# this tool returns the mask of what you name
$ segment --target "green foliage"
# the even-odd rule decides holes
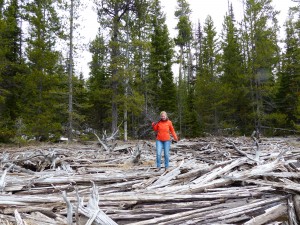
[[[154,6],[155,12],[152,19],[154,28],[151,38],[150,62],[149,67],[149,74],[146,80],[147,84],[147,89],[149,96],[149,104],[151,104],[160,111],[174,112],[176,108],[176,92],[175,85],[173,79],[172,65],[173,49],[172,50],[173,45],[172,41],[169,37],[169,34],[167,26],[165,23],[165,18],[161,12],[159,5],[159,1],[155,1],[157,5]]]
[[[105,45],[104,38],[99,33],[90,45],[90,51],[92,54],[92,60],[90,63],[91,73],[87,83],[88,93],[88,102],[92,106],[88,114],[87,120],[89,127],[100,130],[102,129],[105,130],[109,128],[109,122],[111,122],[110,116],[111,110],[111,106],[112,92],[110,88],[108,66],[108,62],[105,60],[108,53],[108,49]]]
[[[245,74],[249,82],[248,88],[249,88],[251,95],[251,103],[254,116],[253,126],[260,131],[264,117],[274,110],[274,89],[276,74],[274,73],[279,60],[279,49],[277,37],[278,27],[276,16],[279,13],[271,6],[272,0],[260,0],[258,1],[250,0],[245,1],[245,10],[242,35],[243,43],[243,52],[245,64]]]
[[[32,1],[25,6],[26,14],[26,19],[29,24],[29,34],[26,51],[28,62],[29,70],[27,74],[19,74],[18,79],[20,86],[22,86],[17,103],[18,107],[21,109],[20,116],[23,120],[25,127],[25,135],[34,137],[38,140],[48,140],[52,135],[57,136],[61,134],[63,130],[63,126],[66,122],[66,111],[67,105],[61,104],[68,101],[65,96],[66,90],[66,77],[64,74],[63,68],[60,64],[61,59],[59,51],[54,50],[56,39],[60,27],[59,22],[53,1]]]
[[[148,118],[151,112],[167,111],[181,137],[197,137],[205,133],[238,135],[249,134],[256,128],[266,135],[282,135],[294,133],[300,130],[300,87],[299,8],[293,8],[286,23],[285,47],[283,54],[279,57],[277,13],[273,8],[270,0],[244,0],[244,19],[236,22],[231,5],[225,17],[220,42],[211,17],[209,15],[202,26],[199,21],[197,29],[194,33],[190,20],[191,11],[187,0],[177,0],[177,6],[174,14],[177,19],[176,29],[178,33],[174,39],[170,38],[165,16],[162,11],[160,1],[108,0],[95,1],[97,9],[99,25],[99,33],[90,45],[92,60],[90,64],[90,76],[86,82],[81,75],[72,77],[73,93],[72,114],[68,113],[68,98],[69,94],[67,69],[71,60],[61,57],[67,53],[58,47],[58,43],[65,42],[67,37],[62,28],[70,18],[59,18],[60,9],[69,10],[70,6],[67,1],[39,0],[20,1],[16,0],[0,1],[0,142],[14,142],[22,145],[30,139],[54,141],[69,128],[68,116],[72,115],[74,131],[111,131],[119,127],[120,132],[134,138],[141,134],[146,138],[151,128]],[[173,65],[175,61],[179,66],[177,84],[174,83]],[[79,135],[80,140],[92,140],[95,136]],[[80,7],[80,2],[75,0],[76,8]],[[27,26],[20,27],[22,19]],[[118,125],[127,123],[127,128]],[[73,20],[77,18],[76,10]]]
[[[1,140],[7,142],[15,132],[14,121],[18,116],[20,112],[16,104],[18,100],[20,91],[23,88],[18,85],[17,75],[21,73],[26,73],[26,66],[22,57],[21,44],[21,29],[19,26],[20,15],[19,4],[17,0],[12,0],[7,3],[6,7],[3,7],[3,2],[0,3],[1,12],[0,21],[0,89],[1,93],[0,100],[0,116],[1,120],[5,122],[0,125],[2,130],[5,134]]]
[[[197,112],[199,118],[200,130],[203,132],[209,132],[216,133],[220,127],[219,128],[220,115],[221,111],[219,110],[222,102],[221,96],[222,96],[218,73],[218,69],[220,57],[218,51],[218,44],[216,38],[216,33],[213,22],[210,16],[208,16],[205,22],[203,38],[201,41],[202,48],[201,55],[199,56],[201,68],[200,66],[197,72],[197,78],[195,86],[195,109]]]
[[[231,6],[230,14],[225,16],[223,27],[222,36],[223,39],[221,45],[223,52],[221,60],[221,70],[224,72],[220,78],[222,91],[222,106],[221,104],[223,114],[222,115],[222,125],[223,129],[229,129],[234,128],[234,130],[239,130],[243,132],[247,132],[247,127],[252,126],[250,117],[249,116],[249,111],[251,111],[249,91],[247,87],[247,82],[244,70],[244,60],[242,56],[241,46],[240,46],[238,30],[236,29],[234,21],[233,10]]]
[[[283,127],[286,127],[291,129],[295,129],[295,124],[299,124],[300,113],[299,109],[300,101],[300,93],[299,89],[300,83],[300,65],[299,67],[300,59],[299,36],[297,30],[299,30],[296,22],[293,22],[292,17],[286,22],[286,30],[287,36],[285,40],[286,46],[286,51],[283,56],[282,65],[282,71],[279,75],[279,84],[278,91],[276,96],[278,111],[286,116],[285,126],[282,124]]]

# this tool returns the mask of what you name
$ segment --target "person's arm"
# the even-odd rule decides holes
[[[152,122],[152,127],[154,131],[157,131],[158,129],[158,125],[159,121],[157,122]]]
[[[170,122],[170,131],[175,141],[178,141],[178,137],[177,136],[174,128],[171,121]]]

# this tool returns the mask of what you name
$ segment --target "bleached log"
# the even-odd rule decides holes
[[[249,159],[257,163],[259,163],[259,161],[258,161],[254,158],[251,156],[250,156],[246,153],[240,150],[234,143],[235,142],[230,141],[229,139],[225,138],[233,147],[234,149],[242,155],[247,157]]]
[[[0,192],[3,192],[6,185],[5,179],[8,169],[5,169],[2,175],[1,174],[0,183]]]
[[[255,155],[255,159],[258,163],[260,161],[259,159],[261,152],[260,150],[258,141],[256,137],[254,136],[258,136],[259,139],[259,133],[256,131],[254,131],[251,136],[251,138],[252,138],[254,142],[256,147]]]
[[[60,216],[59,215],[52,212],[53,209],[62,206],[62,204],[43,204],[36,206],[31,206],[27,204],[26,206],[13,206],[4,208],[0,210],[0,214],[9,215],[11,215],[15,213],[13,212],[17,209],[19,213],[26,213],[41,212],[46,215],[52,218],[56,218]]]
[[[15,217],[17,225],[27,225],[23,220],[21,217],[22,216],[18,213],[17,208],[14,212]]]
[[[240,178],[238,179],[233,179],[235,180],[239,180],[245,182],[245,183],[254,184],[268,186],[279,188],[283,190],[290,190],[298,192],[300,192],[300,184],[291,181],[287,182],[287,180],[286,180],[282,182],[269,181],[258,179],[246,179]]]
[[[197,213],[206,212],[210,210],[212,210],[216,207],[206,207],[206,208],[191,210],[174,214],[170,215],[166,215],[159,217],[147,220],[145,220],[138,222],[131,223],[128,225],[150,225],[163,224],[163,222],[167,222],[167,223],[171,224],[170,221],[173,221],[179,218],[183,218],[187,219],[191,218]]]
[[[131,156],[130,158],[126,160],[124,164],[131,165],[137,164],[139,161],[141,157],[141,147],[137,144],[135,148],[131,151],[130,150]]]
[[[156,181],[150,186],[146,189],[149,190],[154,189],[168,185],[168,183],[178,175],[180,174],[180,167],[183,165],[184,161],[182,161],[179,166],[168,173],[165,174],[165,173],[161,175],[159,179]]]
[[[231,209],[227,209],[215,212],[217,206],[203,208],[203,209],[192,210],[171,215],[161,216],[161,217],[134,223],[129,224],[132,225],[139,225],[158,224],[180,224],[177,222],[183,221],[187,221],[192,218],[195,217],[202,217],[204,221],[205,220],[209,218],[215,218],[219,216],[226,215],[230,213],[237,212],[237,211],[241,212],[245,210],[250,209],[268,204],[270,204],[274,202],[278,202],[284,199],[284,198],[280,197],[282,198],[275,198],[266,200],[262,200],[257,202],[251,203],[245,206],[241,206],[236,208]]]
[[[300,196],[298,195],[294,195],[293,198],[294,205],[296,214],[297,215],[297,219],[299,222],[300,224]]]
[[[63,198],[66,203],[67,207],[67,221],[68,225],[72,225],[73,223],[73,207],[70,201],[67,197],[66,191],[63,191],[62,194]]]
[[[219,137],[211,137],[193,141],[185,140],[186,145],[176,144],[176,153],[171,152],[171,165],[176,165],[183,160],[193,159],[176,170],[176,174],[153,172],[152,167],[155,157],[155,151],[140,147],[143,158],[142,164],[127,167],[123,166],[127,156],[119,151],[111,151],[109,155],[102,147],[99,151],[94,142],[81,148],[75,145],[49,147],[41,146],[34,149],[30,147],[18,149],[12,149],[9,156],[13,161],[7,160],[2,173],[9,166],[8,162],[15,162],[20,168],[15,167],[6,174],[4,193],[0,194],[0,220],[14,221],[14,209],[18,210],[24,222],[41,225],[53,220],[50,224],[67,224],[68,207],[63,200],[60,193],[64,190],[68,192],[68,199],[76,211],[80,209],[76,204],[80,202],[85,210],[89,209],[85,217],[81,211],[81,217],[75,215],[75,222],[97,224],[98,219],[101,215],[99,209],[118,224],[127,224],[134,221],[146,222],[155,217],[162,220],[156,224],[240,224],[252,219],[249,215],[254,215],[258,218],[277,204],[287,204],[285,199],[276,202],[259,205],[252,205],[266,199],[273,199],[279,196],[295,195],[300,192],[300,185],[298,185],[300,152],[299,148],[289,148],[289,141],[282,141],[278,138],[274,139],[265,138],[259,147],[261,153],[259,159],[265,165],[259,165],[254,161],[235,153],[236,149],[226,147],[227,141]],[[253,142],[249,137],[236,138],[234,142],[238,149],[252,157],[251,153]],[[90,193],[89,189],[91,180],[98,186],[99,195],[94,208],[88,207],[83,199],[88,199]],[[55,156],[62,155],[54,160],[48,160],[43,172],[21,173],[19,169],[38,168],[37,164],[45,162],[45,155],[51,154],[55,149]],[[46,215],[44,222],[37,222],[38,215],[36,211]],[[75,184],[83,201],[77,201],[75,190]],[[33,158],[26,162],[22,160],[39,154],[43,156]],[[235,166],[239,159],[247,159],[243,164]],[[294,201],[294,210],[297,214],[297,201]],[[174,216],[163,221],[164,216]],[[293,161],[293,167],[286,166]],[[288,220],[287,215],[280,220]],[[62,169],[69,170],[68,167],[73,168],[69,172]]]
[[[292,196],[289,197],[287,203],[288,201],[288,208],[287,206],[288,210],[289,224],[292,225],[297,225],[299,224],[297,220],[296,214],[294,206],[294,202],[293,201]]]
[[[8,171],[11,169],[12,169],[25,173],[32,175],[35,173],[31,170],[23,168],[22,167],[12,163],[8,162],[7,161],[6,165],[9,166],[10,169]]]
[[[98,205],[99,199],[99,197],[97,189],[95,185],[96,184],[93,184],[93,188],[91,189],[91,193],[88,204],[85,208],[82,201],[79,197],[78,199],[80,200],[79,205],[79,212],[88,217],[89,219],[87,223],[88,224],[92,224],[92,222],[95,222],[95,224],[104,225],[117,225],[117,223],[116,223],[101,210]]]
[[[208,182],[213,180],[219,176],[222,175],[226,173],[232,169],[236,167],[244,164],[247,160],[247,158],[240,158],[236,160],[227,165],[222,168],[217,168],[214,170],[200,177],[193,181],[192,182],[192,183],[197,184],[204,184]]]
[[[271,172],[275,169],[282,165],[282,163],[277,161],[272,161],[272,162],[261,165],[258,165],[254,167],[249,170],[244,171],[240,172],[232,172],[225,177],[228,178],[233,179],[240,178],[247,178],[257,176],[263,173],[270,172]]]
[[[282,216],[286,215],[287,213],[287,205],[285,204],[281,204],[277,205],[265,210],[265,213],[258,216],[244,223],[244,225],[255,225],[266,224],[267,222],[271,222]]]
[[[24,222],[29,225],[43,225],[60,224],[66,224],[66,221],[58,217],[57,220],[51,218],[47,216],[43,213],[39,212],[32,212],[32,213],[28,215],[24,215]]]
[[[99,142],[105,150],[106,150],[109,154],[110,150],[106,144],[104,144],[104,143],[95,132],[94,134],[97,138]]]
[[[196,221],[201,221],[206,222],[210,221],[211,223],[214,221],[222,221],[226,219],[240,216],[246,213],[253,212],[259,210],[263,207],[267,205],[282,201],[283,200],[287,198],[285,197],[279,197],[275,198],[271,198],[271,199],[257,201],[236,207],[228,207],[228,209],[220,210],[218,211],[214,210],[207,213],[208,212],[202,213],[203,212],[196,213],[192,216],[198,220]],[[172,222],[186,221],[189,218],[181,217],[175,220],[172,220]]]

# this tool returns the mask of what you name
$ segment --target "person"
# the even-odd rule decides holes
[[[166,112],[162,111],[160,114],[160,120],[157,122],[152,122],[152,126],[154,131],[157,133],[156,138],[156,162],[157,170],[161,170],[161,161],[162,149],[164,149],[164,158],[165,170],[167,171],[169,167],[169,154],[171,142],[171,138],[170,133],[172,134],[173,138],[176,142],[178,141],[178,137],[177,136],[171,120],[169,120]]]

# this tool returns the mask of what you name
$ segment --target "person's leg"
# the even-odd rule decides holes
[[[170,143],[172,142],[168,141],[163,142],[164,144],[163,149],[164,147],[164,154],[165,168],[166,170],[169,166],[169,159]]]
[[[157,140],[156,141],[156,162],[157,168],[159,168],[160,170],[161,166],[161,156],[162,152],[163,144],[161,141]]]

